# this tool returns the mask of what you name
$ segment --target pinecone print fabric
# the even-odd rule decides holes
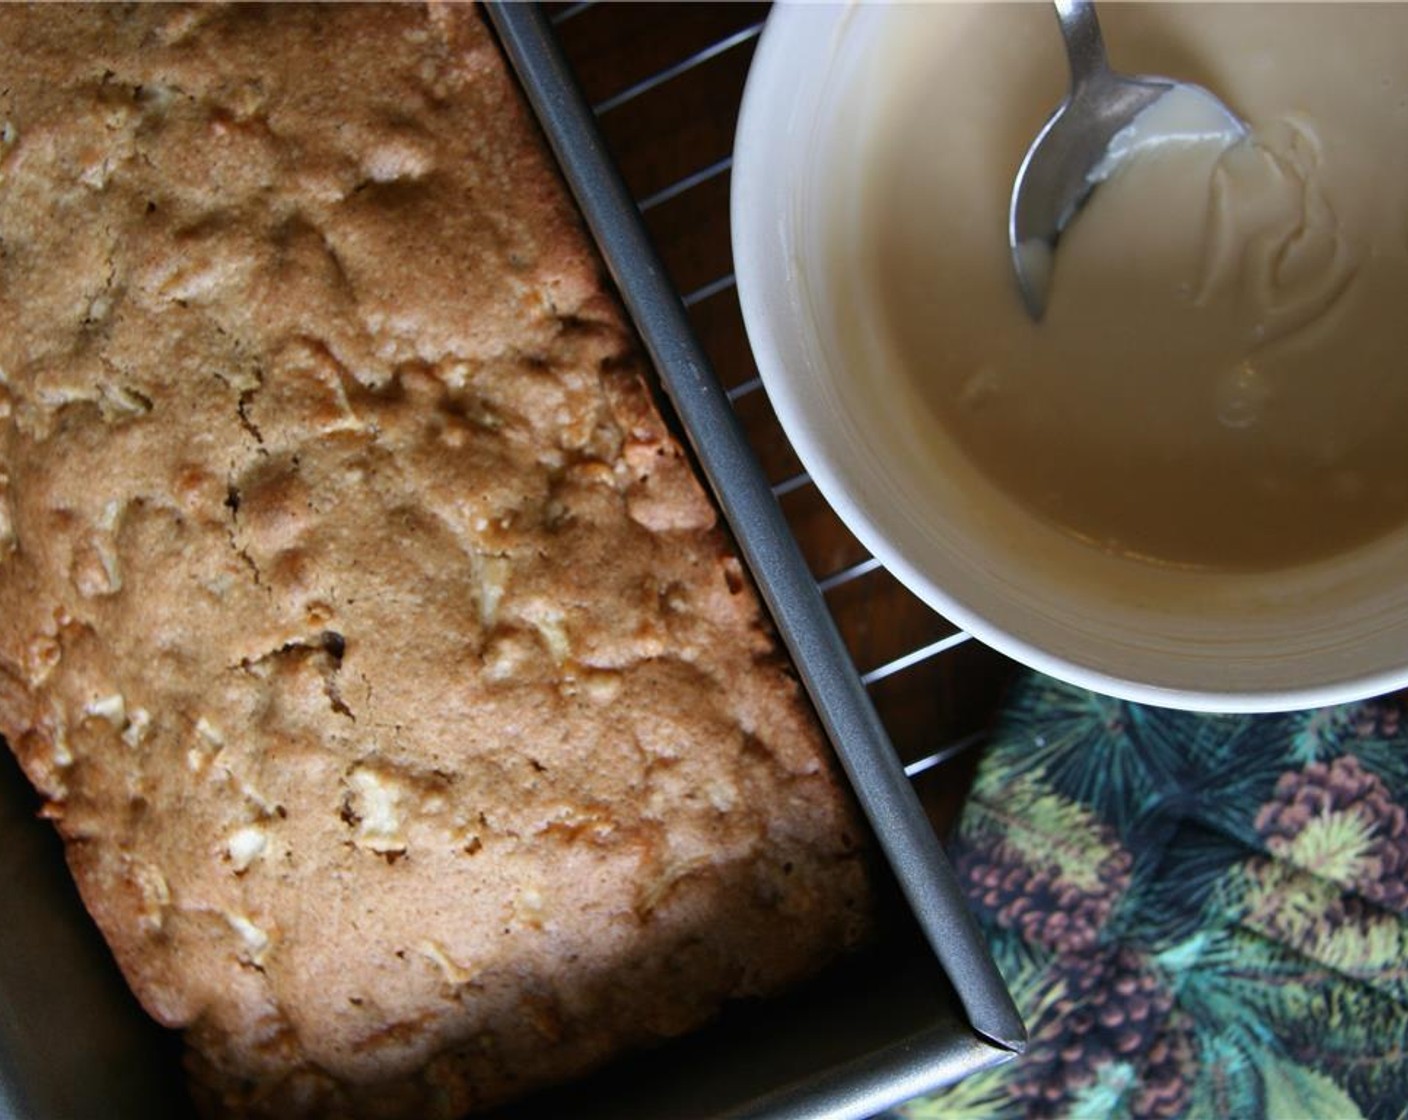
[[[1329,874],[1339,873],[1337,885],[1381,906],[1401,913],[1408,910],[1408,811],[1394,800],[1382,778],[1366,769],[1355,755],[1344,755],[1328,762],[1316,761],[1297,771],[1289,771],[1278,779],[1272,799],[1262,806],[1254,821],[1258,833],[1266,839],[1272,856],[1290,862],[1312,874],[1318,873],[1307,837],[1327,834],[1317,847],[1327,854],[1350,847],[1348,856],[1325,870]]]
[[[1099,697],[1033,674],[1018,688],[982,764],[951,845],[954,864],[998,962],[1027,1018],[1031,1045],[1020,1059],[895,1110],[889,1120],[1238,1117],[1295,1120],[1401,1120],[1408,1105],[1408,720],[1403,697],[1275,716],[1210,716],[1148,708]]]
[[[1093,948],[1116,899],[1127,884],[1130,859],[1123,851],[1101,863],[1108,876],[1088,886],[1064,878],[1059,863],[1031,860],[1013,845],[1000,841],[990,849],[968,849],[958,856],[954,865],[972,904],[1001,928],[1018,930],[1027,942],[1059,953],[1078,954]]]
[[[1187,1081],[1192,1059],[1191,1041],[1180,1017],[1171,1016],[1175,1000],[1169,983],[1142,956],[1127,946],[1059,957],[1057,967],[1069,1013],[1049,1018],[1032,1038],[1027,1058],[1011,1077],[1010,1089],[1028,1117],[1066,1116],[1087,1091],[1118,1070],[1129,1116],[1154,1120],[1179,1116],[1187,1102]]]

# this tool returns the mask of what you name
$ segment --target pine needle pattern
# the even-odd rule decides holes
[[[1028,1023],[1031,1045],[1022,1058],[895,1109],[888,1120],[1105,1118],[1261,1117],[1303,1120],[1403,1120],[1408,1087],[1408,694],[1314,711],[1266,716],[1208,716],[1128,705],[1031,674],[1016,691],[983,761],[950,845],[956,871]]]

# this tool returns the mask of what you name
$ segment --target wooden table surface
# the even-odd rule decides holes
[[[729,217],[730,157],[742,90],[768,5],[755,3],[638,3],[546,4],[556,32],[676,287],[688,306],[690,320],[720,379],[734,397],[735,408],[861,673],[878,675],[868,689],[900,756],[907,764],[957,744],[979,744],[1013,670],[1009,662],[973,640],[894,672],[895,660],[954,636],[957,628],[922,604],[874,562],[811,485],[761,390],[732,281]],[[936,827],[945,831],[962,800],[977,749],[965,749],[916,778],[916,785]]]

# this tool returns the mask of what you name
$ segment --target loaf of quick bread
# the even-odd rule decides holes
[[[767,994],[815,970],[866,933],[870,896],[856,820],[823,742],[693,473],[652,402],[620,313],[480,14],[468,6],[0,7],[0,729],[47,803],[84,899],[141,1002],[162,1023],[185,1029],[195,1092],[218,1115],[454,1116],[581,1073],[619,1051],[694,1028],[732,998]]]

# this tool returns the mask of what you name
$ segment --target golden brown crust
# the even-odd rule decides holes
[[[488,35],[470,8],[0,8],[0,556],[0,728],[48,800],[85,899],[143,1003],[162,1022],[187,1028],[207,1098],[232,1114],[450,1115],[580,1071],[622,1047],[692,1028],[730,997],[772,991],[860,936],[867,893],[848,805],[705,499],[648,398],[622,320]]]

